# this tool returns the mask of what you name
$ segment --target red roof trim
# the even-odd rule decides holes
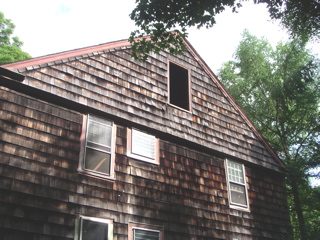
[[[128,40],[119,40],[121,41],[117,41],[98,45],[89,47],[82,48],[54,54],[52,54],[44,56],[21,61],[1,65],[2,68],[13,70],[21,69],[27,67],[44,64],[46,63],[53,62],[59,60],[66,59],[96,52],[101,52],[101,51],[113,49],[123,47],[127,47],[131,46]]]

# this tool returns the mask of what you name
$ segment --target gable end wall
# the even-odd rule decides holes
[[[77,173],[80,147],[80,138],[83,114],[75,111],[22,94],[4,87],[0,87],[0,235],[1,239],[74,239],[75,220],[79,214],[110,219],[114,220],[114,239],[127,240],[128,222],[136,222],[163,226],[166,240],[186,239],[195,240],[224,239],[282,239],[289,231],[289,224],[283,175],[272,171],[260,170],[250,166],[246,167],[250,206],[249,212],[230,209],[227,194],[224,159],[217,156],[201,152],[194,148],[181,146],[179,143],[160,140],[160,165],[155,165],[135,160],[126,156],[126,126],[117,123],[117,129],[115,169],[115,181],[106,181]]]

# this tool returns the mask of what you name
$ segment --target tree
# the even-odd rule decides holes
[[[136,0],[137,5],[130,15],[131,19],[135,22],[139,29],[132,32],[129,39],[133,47],[132,56],[141,60],[145,60],[149,52],[153,51],[157,52],[161,49],[167,49],[170,53],[177,54],[183,52],[184,48],[182,38],[186,38],[188,34],[187,29],[194,26],[198,28],[205,27],[210,28],[216,23],[215,16],[223,11],[227,8],[231,8],[235,13],[241,6],[240,0],[220,0],[220,1],[206,0]],[[306,39],[313,37],[319,40],[320,18],[320,0],[253,0],[257,4],[265,3],[269,11],[271,19],[280,19],[283,26],[287,28],[293,37],[302,36]],[[174,32],[178,30],[180,34]]]
[[[320,39],[320,0],[289,0],[291,1],[268,0],[256,1],[259,2],[265,2],[269,10],[270,16],[273,19],[280,19],[283,26],[289,30],[290,35],[294,38],[301,37],[318,40]]]
[[[296,239],[315,239],[310,237],[318,233],[313,226],[320,223],[320,219],[315,217],[313,213],[319,213],[319,198],[311,198],[316,195],[316,191],[310,187],[308,180],[310,170],[320,165],[320,85],[320,74],[319,61],[305,49],[305,42],[296,39],[288,43],[279,43],[274,50],[266,39],[259,39],[245,31],[242,39],[235,53],[235,60],[224,63],[218,74],[223,84],[255,124],[289,169],[287,180],[291,218]],[[317,207],[313,211],[310,206]],[[320,191],[317,190],[317,197]]]
[[[1,11],[0,14],[0,64],[5,63],[17,61],[27,59],[32,57],[28,53],[21,51],[21,47],[24,43],[20,41],[18,37],[10,37],[13,33],[15,26],[9,19],[5,19],[4,15]]]

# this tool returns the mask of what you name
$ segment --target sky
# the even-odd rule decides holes
[[[134,23],[129,17],[130,12],[135,8],[135,0],[92,0],[88,1],[82,0],[0,0],[0,11],[4,13],[5,18],[12,20],[16,27],[13,35],[19,37],[24,43],[22,49],[33,57],[37,57],[94,45],[120,40],[127,39],[132,31],[136,29]],[[208,30],[204,28],[199,30],[194,28],[189,29],[189,35],[188,40],[215,74],[223,63],[231,59],[241,39],[241,35],[244,29],[248,29],[250,33],[258,37],[265,37],[274,47],[278,42],[289,40],[285,30],[280,27],[278,22],[271,22],[266,8],[264,4],[254,5],[251,0],[247,2],[242,2],[243,6],[238,13],[232,13],[230,8],[216,17],[217,24]],[[319,53],[320,47],[320,43],[312,46],[314,52]],[[320,185],[320,179],[316,184]]]
[[[105,43],[118,40],[127,39],[132,31],[136,29],[134,23],[128,16],[135,6],[135,0],[93,0],[89,1],[79,0],[54,0],[49,1],[37,0],[0,0],[0,11],[4,13],[6,19],[11,19],[16,26],[14,35],[19,37],[24,43],[23,50],[29,53],[32,57],[36,57],[69,50]],[[237,46],[241,39],[241,34],[244,29],[248,29],[250,33],[259,37],[265,36],[274,46],[277,42],[287,39],[286,32],[275,23],[269,22],[268,12],[264,5],[255,5],[250,2],[243,2],[244,7],[237,13],[232,13],[230,9],[217,16],[217,23],[213,28],[197,30],[196,28],[190,28],[188,40],[212,70],[215,72],[220,68],[223,62],[230,60]]]

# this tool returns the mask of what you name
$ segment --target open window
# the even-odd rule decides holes
[[[128,240],[163,240],[163,227],[158,226],[154,226],[142,224],[134,223],[129,223],[129,229],[128,234],[129,232]]]
[[[82,144],[81,156],[80,157],[79,171],[99,176],[106,177],[113,177],[114,147],[114,125],[112,121],[102,118],[96,116],[88,115],[85,120],[83,129],[82,138],[83,143]]]
[[[81,216],[80,217],[76,222],[76,229],[75,240],[113,240],[113,221],[108,219],[97,218],[93,217]]]
[[[187,69],[180,66],[169,61],[169,103],[178,107],[186,110],[190,110],[190,99],[189,72]]]
[[[226,160],[227,172],[227,177],[229,194],[229,198],[230,206],[235,208],[248,209],[248,201],[246,183],[245,176],[245,172],[244,165],[234,161],[228,159]]]
[[[128,128],[127,141],[127,147],[128,151],[127,155],[129,156],[140,160],[149,162],[154,163],[159,163],[158,152],[158,140],[154,135],[141,131],[137,129],[132,129]]]

